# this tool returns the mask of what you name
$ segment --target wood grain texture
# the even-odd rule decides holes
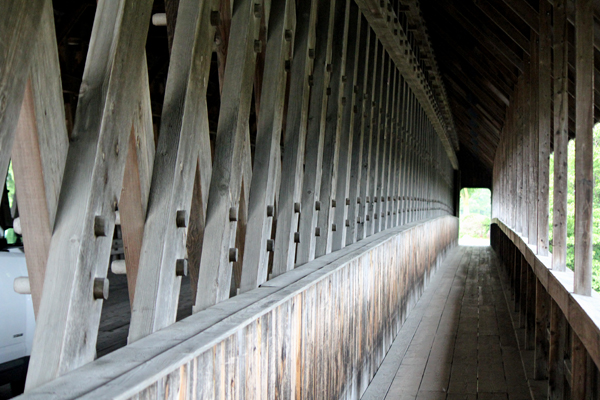
[[[128,342],[133,342],[155,331],[175,322],[181,281],[175,270],[177,260],[186,260],[186,227],[189,222],[196,171],[196,164],[199,158],[210,160],[209,130],[205,94],[212,48],[208,42],[215,29],[209,22],[213,4],[209,2],[202,3],[183,1],[180,4],[171,57],[178,60],[179,69],[168,75],[159,139],[156,149],[140,258],[140,265],[144,265],[138,272]],[[198,163],[203,166],[211,161]],[[177,221],[180,214],[183,221]]]
[[[301,201],[303,177],[304,173],[304,161],[306,138],[306,130],[311,89],[309,79],[313,64],[313,60],[310,56],[314,50],[315,43],[317,11],[317,0],[308,0],[299,3],[296,12],[297,17],[293,56],[291,61],[288,111],[286,115],[286,127],[284,139],[284,148],[281,172],[277,221],[277,234],[275,238],[275,246],[273,268],[273,276],[277,276],[294,268],[296,250],[295,235],[297,231],[299,215],[295,209],[295,204]]]
[[[112,241],[116,207],[120,193],[131,126],[137,80],[124,78],[134,76],[139,72],[139,61],[143,56],[152,5],[150,1],[125,1],[119,2],[101,1],[98,5],[78,105],[75,125],[68,152],[56,217],[54,232],[51,240],[45,280],[53,284],[44,286],[26,387],[30,389],[93,360],[102,302],[93,298],[94,279],[106,277]]]
[[[50,1],[44,4],[39,28],[40,34],[33,47],[29,78],[25,92],[18,125],[15,133],[16,139],[12,152],[13,167],[16,185],[19,189],[19,207],[28,272],[34,310],[37,315],[41,298],[46,266],[61,184],[67,155],[68,141],[64,109],[61,105],[62,101],[62,89],[52,7]]]
[[[204,236],[203,251],[198,279],[207,284],[198,289],[194,311],[198,312],[229,297],[232,270],[229,252],[235,242],[237,223],[230,218],[230,210],[238,211],[242,182],[242,177],[245,143],[249,141],[248,124],[256,57],[255,46],[259,34],[260,18],[255,12],[255,2],[245,1],[240,3],[233,9],[228,60],[225,70],[225,74],[215,149],[207,208],[206,229],[212,234]]]
[[[7,0],[2,6],[4,11],[0,19],[0,63],[0,109],[0,181],[4,187],[17,125],[22,104],[27,80],[30,72],[29,68],[34,52],[30,51],[30,44],[35,43],[45,5],[50,0],[37,0],[25,3],[19,0]]]
[[[66,398],[178,398],[292,398],[360,398],[402,323],[390,323],[401,319],[398,313],[402,309],[408,312],[415,304],[428,280],[422,277],[435,271],[451,248],[456,244],[458,229],[457,218],[446,216],[386,231],[327,255],[270,281],[261,287],[230,299],[213,308],[202,311],[177,324],[155,333],[28,394],[24,398],[38,398],[49,393]],[[433,240],[422,240],[431,231],[438,233]],[[407,272],[413,279],[409,281],[403,278]]]

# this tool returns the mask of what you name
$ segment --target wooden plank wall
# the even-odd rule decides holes
[[[533,363],[526,363],[526,367],[533,368],[526,373],[536,379],[548,379],[548,397],[553,400],[558,399],[600,399],[598,383],[600,378],[600,316],[598,305],[600,297],[597,293],[590,297],[573,293],[574,273],[570,270],[557,270],[552,268],[552,261],[550,257],[537,255],[524,237],[510,228],[498,219],[494,219],[491,230],[491,242],[494,249],[499,256],[510,279],[515,307],[526,330],[526,346],[535,351]]]
[[[183,275],[191,271],[196,313],[257,287],[304,264],[401,226],[455,214],[453,201],[457,140],[438,70],[426,67],[435,59],[417,3],[402,8],[398,1],[334,0],[327,1],[263,0],[184,0],[168,2],[166,17],[170,60],[160,114],[151,96],[146,44],[153,6],[153,0],[100,0],[97,4],[72,130],[66,123],[51,1],[35,0],[26,11],[21,3],[9,0],[11,12],[0,14],[0,175],[4,177],[12,154],[18,191],[24,195],[19,204],[37,324],[27,383],[28,391],[93,361],[103,302],[111,292],[107,274],[115,225],[121,225],[131,312],[129,344],[175,323]],[[360,378],[367,382],[382,358],[400,318],[390,316],[406,306],[398,291],[406,291],[410,303],[418,298],[429,263],[456,238],[455,222],[427,223],[409,234],[408,264],[394,261],[398,256],[390,247],[359,272],[370,283],[362,288],[353,276],[336,276],[327,290],[321,289],[303,303],[291,303],[283,318],[295,307],[314,307],[331,294],[345,295],[355,284],[391,307],[364,326],[365,345],[375,353]],[[337,331],[334,326],[321,326],[333,309],[317,309],[303,315],[318,347],[306,347],[289,359],[299,361],[322,352],[322,340]],[[340,394],[346,374],[334,375],[325,363],[301,379],[309,392],[326,385],[331,394]],[[218,84],[220,91],[218,118],[209,116],[208,86]],[[385,273],[395,280],[407,267],[415,268],[392,289],[386,289]],[[249,336],[272,334],[259,326]],[[214,51],[218,73],[211,74]],[[24,43],[32,43],[32,52],[23,52]],[[380,329],[387,333],[381,339],[374,334]],[[338,307],[351,307],[340,298]],[[423,226],[437,226],[428,234]],[[277,333],[278,340],[290,337]]]
[[[228,398],[265,399],[289,398],[306,399],[359,399],[366,389],[406,317],[449,250],[457,243],[458,220],[450,215],[391,229],[318,259],[268,282],[261,287],[224,302],[217,308],[204,310],[172,326],[138,341],[89,365],[25,394],[24,399],[42,398],[50,393],[59,398],[172,399]]]

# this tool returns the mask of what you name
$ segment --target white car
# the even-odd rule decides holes
[[[31,296],[14,292],[13,283],[16,277],[26,277],[28,274],[26,266],[25,256],[21,248],[13,247],[0,251],[0,385],[10,383],[13,395],[23,392],[23,390],[35,328],[35,320]]]

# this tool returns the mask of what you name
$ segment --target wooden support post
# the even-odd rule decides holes
[[[523,148],[524,114],[523,109],[524,97],[526,93],[524,86],[524,78],[521,74],[517,87],[517,102],[515,106],[517,109],[517,120],[515,125],[516,133],[516,168],[515,172],[516,176],[516,197],[515,201],[516,213],[516,231],[522,234],[524,221],[526,225],[526,219],[523,218],[524,207],[523,206],[523,195],[524,191],[523,182]]]
[[[525,326],[526,330],[525,347],[528,350],[535,350],[536,330],[536,290],[537,278],[531,266],[527,265],[527,275],[526,288],[527,292],[526,301],[526,321]]]
[[[588,358],[587,352],[585,347],[577,333],[571,330],[572,339],[571,358],[571,372],[572,376],[571,381],[571,400],[583,400],[587,398],[588,394],[587,375],[588,375],[587,366],[588,362],[587,358]]]
[[[523,111],[522,124],[523,147],[522,156],[523,164],[522,169],[523,175],[522,179],[523,183],[522,210],[521,218],[523,219],[522,226],[522,234],[524,238],[529,238],[529,221],[531,217],[530,203],[531,199],[529,185],[530,181],[531,147],[530,139],[531,135],[530,126],[531,94],[531,67],[524,68],[523,79],[523,102],[522,107]],[[530,57],[525,56],[524,61],[525,65],[530,64]]]
[[[340,149],[341,126],[343,89],[345,85],[346,64],[349,30],[348,24],[349,20],[349,0],[337,0],[334,12],[335,17],[333,30],[331,34],[337,39],[332,42],[331,58],[327,68],[331,71],[329,85],[327,89],[327,107],[325,116],[321,174],[320,179],[315,183],[321,187],[318,191],[318,198],[322,205],[317,215],[316,227],[320,230],[320,235],[315,235],[315,258],[331,252],[332,239],[334,231],[333,225],[335,210],[338,206],[343,209],[345,203],[337,204],[336,193],[338,174],[339,155],[340,151],[347,152],[346,148]],[[356,22],[352,21],[353,30]],[[339,226],[341,232],[344,226]],[[345,137],[348,132],[344,132]]]
[[[207,108],[205,100],[206,84],[193,84],[189,82],[204,82],[208,80],[211,46],[208,42],[215,29],[210,23],[211,3],[202,7],[183,0],[180,4],[171,57],[180,61],[180,68],[169,75],[167,85],[159,138],[156,151],[140,260],[142,267],[138,272],[129,336],[130,343],[140,339],[175,322],[181,282],[181,278],[176,272],[177,263],[189,263],[186,251],[186,235],[189,222],[198,159],[207,159],[200,162],[199,168],[210,163],[210,149]]]
[[[35,0],[31,2],[24,2],[20,0],[8,0],[1,5],[4,11],[0,17],[0,36],[2,40],[0,44],[0,70],[2,74],[0,78],[0,98],[2,102],[0,109],[0,187],[4,187],[10,159],[15,133],[23,100],[26,84],[30,71],[29,67],[33,56],[30,45],[36,41],[45,4],[51,0]]]
[[[19,191],[19,207],[28,273],[34,311],[37,316],[41,298],[49,249],[68,148],[68,135],[65,123],[59,60],[55,34],[53,10],[51,2],[44,2],[39,29],[40,33],[33,47],[29,78],[26,87],[16,132],[16,140],[12,151],[13,167],[16,185]]]
[[[378,140],[377,161],[377,172],[376,179],[377,185],[375,186],[374,197],[375,203],[373,213],[373,233],[379,233],[382,229],[382,211],[384,208],[385,200],[384,196],[385,190],[385,173],[386,165],[385,161],[387,142],[386,134],[387,124],[386,117],[390,99],[389,95],[390,91],[391,69],[393,65],[392,61],[387,54],[383,65],[384,69],[382,77],[382,87],[380,95],[381,100],[380,105],[377,111],[377,127],[378,131],[377,136]]]
[[[230,246],[236,241],[236,232],[242,182],[243,160],[247,160],[248,122],[252,97],[252,88],[256,63],[256,54],[262,45],[258,40],[261,14],[254,11],[257,7],[262,8],[262,2],[256,3],[251,0],[245,0],[236,5],[232,17],[228,56],[229,61],[225,67],[225,76],[221,103],[228,105],[220,111],[215,147],[216,151],[214,160],[207,207],[206,229],[211,235],[204,235],[203,252],[200,265],[199,281],[208,283],[198,288],[194,309],[194,313],[203,310],[229,297],[232,272],[231,263],[238,260],[230,255],[238,252]]]
[[[275,238],[275,245],[273,269],[273,277],[293,269],[296,253],[296,237],[300,239],[297,229],[301,203],[306,132],[311,85],[314,84],[314,77],[309,74],[312,69],[315,47],[315,35],[317,12],[317,0],[308,0],[298,3],[296,27],[293,56],[291,61],[289,98],[284,145],[284,154],[282,162],[277,223],[277,234]]]
[[[138,88],[138,94],[131,132],[128,142],[128,149],[119,206],[127,275],[128,290],[130,305],[133,306],[134,297],[142,245],[152,173],[155,152],[154,135],[148,78],[147,62],[145,55],[141,61]]]
[[[280,141],[287,76],[285,69],[285,63],[290,50],[292,35],[294,31],[292,25],[295,21],[295,3],[291,1],[273,3],[271,10],[269,36],[266,49],[265,68],[261,101],[262,112],[258,115],[258,125],[255,155],[255,160],[249,199],[248,221],[245,238],[245,251],[242,270],[240,291],[243,292],[254,289],[267,280],[269,253],[267,249],[267,242],[271,237],[272,218],[275,212],[275,191],[276,165],[279,161],[276,157]]]
[[[566,11],[566,0],[555,0],[554,5],[554,138],[554,182],[553,205],[553,237],[552,268],[559,271],[564,271],[566,267],[567,241],[567,214],[568,152],[568,123],[569,119],[568,68],[568,25]]]
[[[538,211],[538,206],[537,202],[538,196],[538,170],[539,160],[538,156],[539,142],[539,52],[538,35],[532,32],[531,35],[531,44],[532,48],[531,52],[530,73],[531,84],[530,89],[529,128],[529,149],[530,153],[529,158],[530,163],[529,168],[528,191],[530,195],[528,216],[529,220],[528,237],[528,244],[537,245],[538,241],[537,223]]]
[[[594,51],[593,47],[594,33],[593,0],[576,0],[576,127],[575,194],[576,192],[575,217],[575,274],[574,289],[575,293],[590,296],[592,280],[592,229],[593,207],[593,136],[594,114]]]
[[[549,370],[548,374],[549,382],[549,400],[564,400],[564,388],[565,376],[564,359],[566,335],[566,323],[565,318],[557,303],[551,299],[550,320],[550,333],[549,356]]]
[[[548,345],[547,341],[548,319],[549,314],[548,305],[548,294],[542,283],[536,278],[535,312],[535,351],[534,374],[534,379],[540,380],[548,378]]]
[[[143,57],[152,6],[152,1],[101,1],[98,6],[94,23],[72,139],[68,152],[53,236],[50,245],[45,282],[53,282],[44,286],[28,373],[27,390],[36,387],[93,360],[102,305],[102,299],[96,300],[93,291],[96,278],[102,279],[106,277],[114,227],[115,213],[120,193],[131,126],[131,116],[134,111],[138,80],[132,78],[139,74],[139,62]]]
[[[381,137],[380,130],[382,129],[380,117],[383,107],[384,93],[387,82],[387,69],[389,62],[388,55],[382,45],[382,55],[376,71],[376,76],[374,86],[374,93],[372,107],[371,134],[372,135],[371,144],[371,152],[369,176],[370,183],[369,184],[366,224],[366,237],[371,236],[375,232],[375,226],[378,222],[377,215],[377,211],[378,191],[381,179],[379,179],[380,169],[380,157]]]
[[[349,204],[347,208],[347,215],[348,227],[346,230],[345,238],[340,238],[345,241],[340,244],[340,248],[353,243],[357,241],[357,231],[360,224],[358,220],[359,216],[359,198],[362,175],[362,171],[361,164],[363,159],[364,127],[364,109],[366,102],[364,98],[364,94],[365,86],[368,82],[368,65],[373,62],[373,52],[370,46],[370,41],[371,29],[364,18],[359,12],[360,26],[360,38],[357,42],[354,83],[351,89],[352,90],[351,99],[352,97],[351,109],[345,111],[353,113],[350,119],[352,137],[350,138],[352,151],[348,156],[349,172],[349,189],[348,194]],[[338,249],[338,236],[334,235],[333,250]],[[337,224],[340,219],[336,219]]]
[[[378,67],[382,62],[382,56],[383,48],[380,44],[375,34],[371,31],[369,47],[372,55],[370,58],[373,61],[369,63],[367,77],[366,75],[367,82],[364,93],[363,136],[363,154],[361,166],[360,202],[358,216],[360,220],[357,231],[357,240],[361,240],[367,237],[367,219],[370,219],[369,208],[372,200],[369,196],[370,191],[373,184],[371,175],[372,163],[373,131],[373,104],[375,97],[375,88],[377,85],[377,75]]]
[[[329,98],[327,94],[330,82],[331,62],[331,55],[333,43],[333,34],[336,5],[334,0],[328,4],[318,3],[316,35],[317,41],[315,48],[315,63],[312,78],[313,85],[311,90],[306,143],[305,165],[312,166],[304,170],[304,176],[299,227],[300,240],[297,251],[296,264],[301,265],[314,259],[315,255],[316,239],[320,232],[317,226],[317,219],[319,210],[330,205],[320,203],[320,196],[324,140],[325,134],[326,111]]]
[[[537,228],[538,235],[537,246],[537,254],[547,257],[549,245],[548,241],[549,233],[548,223],[549,219],[549,167],[550,145],[550,135],[552,128],[552,81],[551,77],[552,59],[552,22],[551,7],[547,0],[539,0],[539,16],[540,20],[539,39],[539,64],[538,68],[539,76],[538,86],[539,90],[538,104],[539,108],[538,115],[538,132],[539,136],[538,167]]]
[[[356,200],[352,201],[350,195],[350,185],[353,185],[356,193],[356,180],[353,184],[351,180],[352,162],[356,163],[359,155],[354,152],[355,120],[360,116],[352,111],[357,102],[355,90],[360,75],[364,76],[364,69],[359,65],[364,64],[365,58],[364,54],[359,58],[361,50],[361,40],[367,36],[363,34],[367,29],[369,25],[361,25],[362,17],[355,3],[351,1],[349,5],[348,44],[345,73],[342,79],[345,83],[341,102],[342,108],[342,115],[340,129],[339,162],[335,194],[336,204],[333,221],[336,228],[332,236],[331,251],[339,250],[346,245],[346,237],[349,231],[353,218],[356,225],[355,217],[349,217],[349,213],[352,203],[356,204]]]

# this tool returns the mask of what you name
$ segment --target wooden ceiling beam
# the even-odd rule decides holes
[[[470,55],[460,46],[455,45],[451,40],[443,40],[446,38],[450,38],[452,35],[444,35],[444,39],[441,41],[445,44],[439,48],[438,55],[440,57],[444,56],[445,61],[451,58],[456,58],[463,65],[470,67],[483,76],[498,90],[506,96],[510,97],[513,91],[512,86],[508,84],[496,74],[493,66],[488,63],[488,59],[484,58],[477,58]]]
[[[469,83],[463,82],[463,78],[452,73],[453,72],[447,71],[446,78],[456,87],[462,87],[469,91],[469,93],[477,98],[477,103],[482,104],[495,116],[497,120],[502,121],[504,120],[505,112],[505,108],[495,103],[486,92]],[[463,88],[462,92],[465,94],[462,96],[469,100],[469,98],[467,94]],[[470,100],[469,103],[473,103]]]
[[[524,35],[500,12],[487,0],[474,0],[476,5],[489,19],[521,48],[523,52],[529,54],[530,43],[529,38]]]
[[[474,16],[470,7],[458,7],[454,4],[447,2],[441,2],[439,6],[443,8],[461,25],[475,38],[483,40],[487,46],[495,50],[498,54],[502,54],[502,58],[515,68],[522,72],[524,69],[522,55],[517,53],[503,40],[485,24],[475,22],[489,19],[485,15],[479,16]]]
[[[527,1],[523,0],[503,0],[506,5],[510,8],[537,34],[539,33],[539,17],[538,13]]]

